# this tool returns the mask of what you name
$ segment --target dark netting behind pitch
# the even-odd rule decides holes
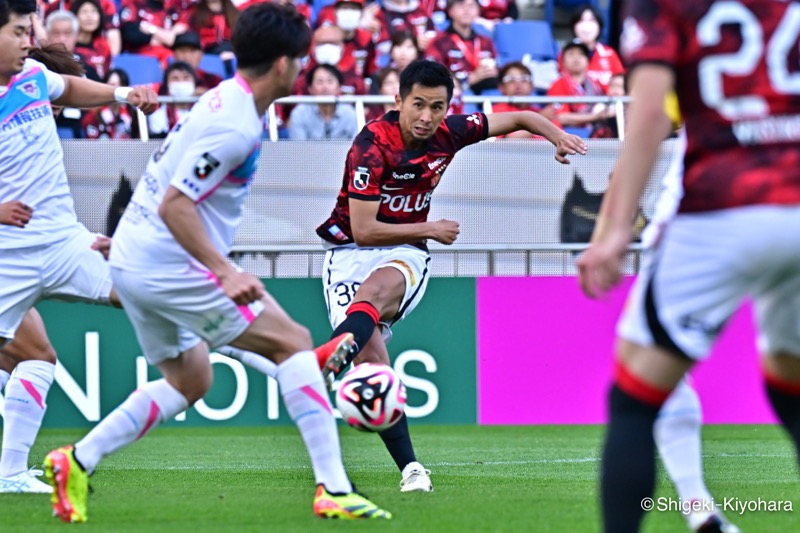
[[[435,249],[434,275],[553,275],[574,273],[574,253],[545,251],[531,252],[518,249],[560,243],[562,236],[562,207],[568,191],[574,186],[576,174],[586,195],[587,208],[576,210],[592,217],[592,195],[604,191],[620,145],[617,141],[590,141],[589,156],[574,156],[570,165],[559,165],[553,158],[553,148],[545,141],[506,140],[480,143],[463,150],[448,168],[433,197],[430,220],[445,218],[461,222],[461,235],[453,248]],[[320,243],[313,229],[329,215],[342,180],[344,161],[350,143],[342,141],[291,142],[264,143],[257,172],[235,243],[236,247],[261,251],[236,255],[243,268],[263,276],[319,277],[323,257],[318,253],[280,251],[288,245],[314,246]],[[91,231],[104,232],[111,202],[122,172],[135,186],[151,153],[160,145],[160,141],[64,141],[65,160],[79,218]],[[660,181],[669,163],[673,142],[665,142],[642,203],[643,213],[649,217],[660,187]],[[493,248],[492,252],[480,251],[480,247]],[[458,251],[457,247],[466,245],[471,249]],[[502,251],[503,246],[512,246],[514,250]]]

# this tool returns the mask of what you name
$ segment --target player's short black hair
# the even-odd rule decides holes
[[[340,87],[344,84],[344,80],[343,76],[341,72],[336,66],[328,64],[317,64],[309,70],[305,77],[306,85],[311,86],[313,82],[315,75],[317,71],[322,70],[326,71],[335,77]]]
[[[412,90],[414,85],[417,84],[430,88],[434,88],[444,86],[447,90],[447,99],[448,104],[452,98],[454,89],[454,84],[452,76],[449,70],[444,66],[437,62],[425,59],[418,59],[409,64],[402,72],[400,76],[400,84],[399,91],[401,99],[405,99]]]
[[[36,12],[36,0],[0,0],[0,27],[4,26],[9,22],[11,13],[19,15],[27,15]]]
[[[237,60],[238,68],[247,69],[258,75],[265,74],[279,57],[287,56],[293,59],[307,55],[312,36],[311,29],[303,16],[299,14],[293,5],[268,2],[256,4],[246,9],[237,20],[232,32],[232,44]]]

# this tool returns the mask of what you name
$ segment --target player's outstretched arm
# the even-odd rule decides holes
[[[218,280],[226,294],[239,305],[245,305],[261,298],[265,294],[263,284],[252,275],[237,271],[216,248],[212,242],[200,218],[194,201],[175,187],[170,185],[160,205],[158,213],[178,243],[196,259],[210,270]]]
[[[459,226],[458,222],[446,220],[427,222],[403,224],[389,224],[377,220],[380,202],[360,200],[349,198],[349,204],[353,237],[357,245],[365,247],[394,246],[413,243],[428,239],[432,239],[447,245],[452,244],[456,239],[459,233]]]
[[[662,140],[668,136],[671,129],[671,123],[664,111],[664,100],[674,84],[674,72],[666,66],[647,64],[635,68],[630,76],[632,102],[628,114],[628,126],[625,143],[614,169],[608,190],[604,197],[589,248],[578,261],[581,287],[586,295],[592,297],[600,296],[618,283],[620,276],[620,265],[631,239],[632,221]]]
[[[64,75],[65,87],[63,93],[52,103],[59,105],[80,108],[87,108],[103,106],[116,102],[127,103],[139,108],[146,114],[150,114],[158,108],[157,94],[151,89],[143,86],[134,88],[126,87],[115,88],[105,84],[74,76]]]
[[[587,150],[586,142],[576,135],[568,134],[556,126],[549,120],[537,113],[530,111],[520,111],[518,112],[496,113],[487,115],[487,119],[490,137],[508,134],[520,130],[524,130],[534,134],[543,136],[556,147],[556,160],[563,164],[570,163],[566,156],[578,154],[585,155]]]

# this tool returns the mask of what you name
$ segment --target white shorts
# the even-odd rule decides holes
[[[253,320],[263,311],[263,306],[259,301],[246,306],[239,306],[224,293],[213,274],[199,266],[187,264],[168,269],[141,271],[122,270],[115,267],[110,268],[116,291],[135,330],[139,343],[148,362],[153,365],[175,358],[182,352],[197,345],[202,340],[206,341],[212,348],[228,344],[242,334]]]
[[[695,360],[705,358],[719,333],[748,294],[755,302],[759,349],[764,353],[786,352],[800,356],[800,206],[751,206],[704,213],[679,214],[668,226],[658,246],[647,253],[642,270],[631,291],[617,330],[619,337],[645,346],[655,345]]]
[[[338,246],[328,250],[326,254],[322,278],[330,324],[334,330],[346,319],[346,312],[352,302],[359,287],[374,271],[386,267],[393,267],[403,274],[406,283],[405,292],[398,312],[391,320],[380,323],[384,339],[387,344],[392,337],[391,326],[404,318],[415,308],[424,295],[430,275],[429,267],[430,256],[427,252],[409,245],[385,248],[359,248],[351,246]]]
[[[12,339],[27,311],[42,299],[60,299],[68,301],[81,301],[108,305],[112,287],[109,266],[101,254],[90,249],[97,236],[76,223],[73,230],[67,231],[64,239],[46,245],[23,248],[0,250],[0,338]]]

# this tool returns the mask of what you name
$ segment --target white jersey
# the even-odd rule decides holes
[[[12,77],[10,85],[0,88],[0,203],[18,200],[34,209],[32,216],[26,227],[0,226],[0,249],[12,249],[47,244],[64,238],[66,230],[74,228],[77,220],[63,162],[61,145],[58,138],[50,101],[61,96],[65,88],[64,77],[50,71],[42,64],[32,59],[26,59],[22,72]]]
[[[662,189],[656,204],[653,216],[648,225],[643,231],[641,240],[645,247],[653,247],[657,242],[659,237],[663,231],[664,226],[672,220],[677,212],[683,193],[684,160],[687,143],[685,129],[681,129],[675,143],[673,154],[669,167],[662,180]]]
[[[153,154],[116,231],[110,259],[112,267],[132,270],[149,269],[157,265],[192,262],[193,258],[175,239],[158,214],[159,207],[169,187],[174,187],[194,201],[203,224],[214,246],[225,256],[229,253],[259,155],[263,122],[257,112],[254,99],[245,81],[237,75],[203,95],[188,114],[172,130],[158,151]]]

